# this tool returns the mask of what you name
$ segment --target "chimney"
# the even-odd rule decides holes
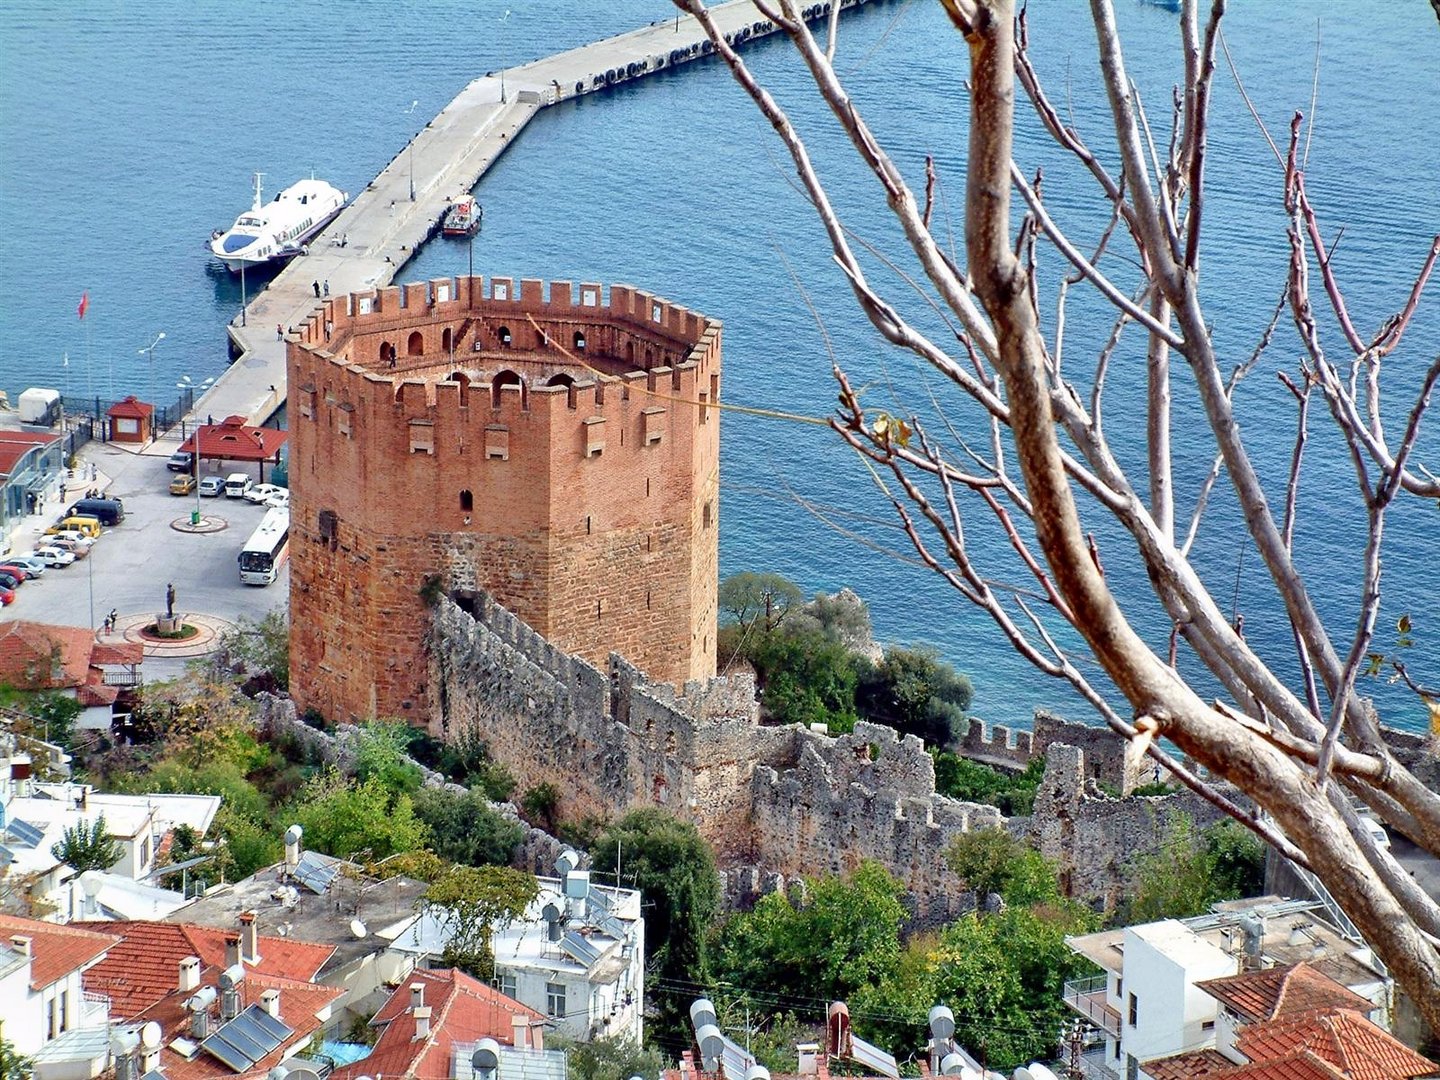
[[[32,955],[31,946],[33,941],[30,937],[22,935],[13,935],[11,938],[11,943],[15,951],[24,956],[28,957]]]
[[[424,984],[420,982],[410,983],[410,993],[411,997],[410,1008],[413,1010],[424,1006]]]
[[[512,1046],[516,1049],[528,1049],[528,1036],[529,1026],[528,1019],[522,1015],[512,1015]]]
[[[199,987],[200,962],[199,957],[189,956],[180,961],[178,967],[179,974],[178,987],[179,992],[194,992]]]
[[[239,935],[227,935],[225,942],[225,968],[229,969],[242,962],[241,944]]]
[[[280,1010],[280,994],[278,990],[268,989],[261,994],[260,1001],[261,1008],[270,1016],[277,1020],[281,1019]]]
[[[413,1014],[415,1022],[415,1039],[420,1040],[428,1038],[430,1031],[431,1008],[427,1006],[421,1006],[413,1009]]]
[[[242,957],[244,962],[253,965],[258,964],[260,957],[259,951],[257,919],[256,912],[252,910],[243,912],[239,916],[241,937]]]
[[[530,1030],[531,1048],[538,1052],[544,1050],[543,1031],[543,1025],[537,1024]]]

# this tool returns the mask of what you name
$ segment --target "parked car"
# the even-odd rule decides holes
[[[28,570],[32,570],[35,576],[43,575],[46,568],[45,562],[37,556],[31,555],[9,555],[0,560],[0,564],[15,565]]]
[[[0,605],[10,605],[15,601],[16,593],[11,589],[0,587]]]
[[[34,556],[44,561],[47,567],[68,567],[76,560],[74,553],[58,546],[48,544],[35,548]]]
[[[170,483],[169,488],[170,494],[182,496],[193,493],[197,485],[195,477],[189,474],[177,475]]]
[[[54,535],[67,531],[73,531],[81,533],[91,538],[98,538],[102,530],[98,519],[86,516],[65,516],[46,530],[46,535]]]
[[[0,571],[16,575],[28,580],[40,577],[44,572],[44,567],[40,565],[32,565],[27,562],[19,562],[7,557],[0,560]]]
[[[25,581],[24,574],[18,571],[11,572],[0,567],[0,586],[12,590],[18,589]]]
[[[217,476],[206,476],[201,479],[199,485],[199,494],[208,497],[216,497],[224,493],[225,487],[225,479]]]
[[[273,484],[258,484],[250,487],[244,494],[244,498],[255,504],[264,504],[274,494],[285,489]]]
[[[290,494],[288,489],[281,488],[268,498],[265,502],[266,507],[285,509],[289,509]]]
[[[232,473],[226,477],[224,487],[226,498],[239,498],[244,497],[254,484],[246,473]]]
[[[88,534],[74,529],[63,529],[49,535],[49,539],[44,542],[50,542],[56,540],[68,541],[88,551],[95,544],[95,539]]]
[[[77,559],[87,557],[89,550],[89,546],[80,544],[77,540],[60,536],[53,536],[48,538],[49,545],[69,552]]]
[[[97,497],[80,499],[68,509],[67,514],[71,516],[87,516],[96,518],[101,525],[113,527],[122,523],[125,516],[123,500],[119,498],[103,498]]]
[[[178,451],[171,455],[166,464],[167,469],[177,472],[186,472],[193,473],[195,466],[191,452]]]

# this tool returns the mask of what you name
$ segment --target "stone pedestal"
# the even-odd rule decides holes
[[[160,634],[169,634],[178,633],[182,626],[182,619],[179,615],[168,617],[162,613],[158,613],[155,618],[156,632]]]

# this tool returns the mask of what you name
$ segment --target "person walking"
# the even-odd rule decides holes
[[[323,295],[327,297],[330,295],[330,287],[328,279],[325,279],[323,286]]]
[[[321,298],[321,286],[319,280],[312,281],[312,287],[316,298]]]

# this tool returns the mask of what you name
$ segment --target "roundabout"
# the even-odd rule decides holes
[[[97,635],[101,642],[128,642],[142,644],[146,658],[189,658],[207,655],[217,648],[221,634],[233,627],[233,623],[214,616],[196,613],[186,613],[176,617],[180,627],[179,636],[167,636],[156,632],[157,617],[154,612],[117,615],[114,631]]]

